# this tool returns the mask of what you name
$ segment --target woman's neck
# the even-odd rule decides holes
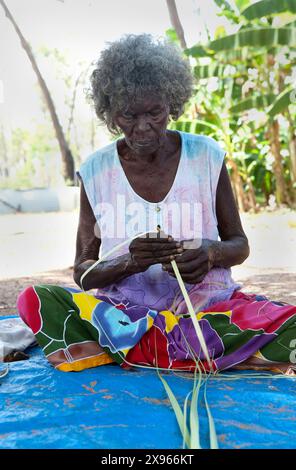
[[[125,138],[121,139],[117,142],[117,147],[118,153],[123,160],[145,165],[149,164],[153,164],[160,163],[169,158],[173,155],[179,150],[180,146],[180,138],[178,133],[173,131],[167,131],[164,139],[162,145],[154,152],[150,154],[145,154],[139,155],[134,152],[128,145]]]

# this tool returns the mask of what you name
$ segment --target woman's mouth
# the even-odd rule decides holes
[[[144,147],[153,145],[154,142],[152,141],[135,141],[134,144],[135,145],[139,147]]]

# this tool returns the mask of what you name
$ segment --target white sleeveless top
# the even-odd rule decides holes
[[[78,173],[83,182],[86,193],[100,229],[101,243],[99,257],[104,256],[117,245],[144,232],[156,232],[158,224],[164,232],[173,236],[175,240],[195,240],[196,246],[201,239],[219,240],[215,209],[216,201],[216,189],[225,153],[216,141],[210,137],[179,132],[181,139],[181,154],[178,168],[172,187],[163,200],[157,203],[148,202],[135,192],[127,179],[119,158],[116,141],[90,155],[82,165]],[[108,295],[117,302],[130,305],[142,305],[157,310],[172,310],[178,314],[187,313],[187,308],[177,280],[163,270],[160,263],[148,268],[145,272],[132,275],[107,287],[97,290],[96,295]],[[198,310],[204,309],[221,300],[228,300],[234,291],[242,287],[232,280],[230,269],[213,268],[205,277],[201,283],[194,284],[184,283],[194,307]],[[112,259],[129,252],[129,242],[106,258]]]

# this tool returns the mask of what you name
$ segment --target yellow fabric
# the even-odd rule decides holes
[[[178,320],[177,318],[171,311],[167,310],[168,311],[163,311],[159,312],[159,315],[162,315],[167,320],[165,321],[166,327],[166,333],[170,333],[173,330],[174,326],[178,324]]]
[[[198,312],[196,315],[197,319],[199,320],[203,318],[204,316],[209,315],[225,315],[231,317],[232,312],[230,309],[229,311],[221,312]]]
[[[108,354],[104,353],[100,354],[100,355],[88,358],[78,360],[70,363],[71,362],[65,362],[56,366],[56,370],[57,369],[64,372],[80,371],[85,369],[113,363],[114,361]]]
[[[73,293],[72,296],[75,303],[78,307],[80,311],[80,317],[91,322],[92,317],[92,313],[94,309],[98,304],[102,302],[101,300],[97,299],[93,296],[87,294],[83,292],[84,293]]]

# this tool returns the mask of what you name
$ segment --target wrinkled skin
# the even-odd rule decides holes
[[[176,263],[182,277],[185,282],[194,284],[202,281],[205,276],[214,266],[214,259],[213,254],[211,248],[212,244],[210,240],[203,239],[202,244],[200,248],[194,249],[187,249],[176,259]],[[174,275],[173,269],[171,263],[163,263],[163,269],[169,273],[170,275]]]
[[[172,237],[165,237],[165,233],[159,238],[155,238],[149,237],[149,234],[147,234],[147,238],[138,237],[131,242],[129,246],[129,250],[131,254],[132,260],[140,267],[144,270],[148,269],[152,264],[163,263],[170,263],[171,260],[175,259],[176,256],[184,251],[181,245],[181,243],[174,241]]]

